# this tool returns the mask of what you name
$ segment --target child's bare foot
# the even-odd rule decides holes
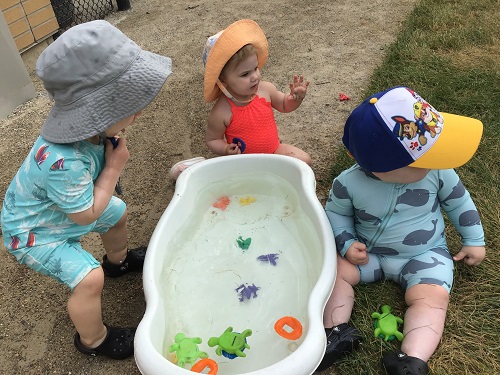
[[[175,181],[184,170],[193,165],[201,161],[205,160],[205,158],[203,157],[196,157],[194,158],[185,160],[178,162],[172,166],[169,173],[170,177]]]

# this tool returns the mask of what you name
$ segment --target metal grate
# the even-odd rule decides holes
[[[112,12],[114,8],[113,5],[112,0],[51,0],[51,3],[58,22],[60,27],[61,32],[66,30],[71,27],[78,24],[98,19],[104,19],[106,15]]]

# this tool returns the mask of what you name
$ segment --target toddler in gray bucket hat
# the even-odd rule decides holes
[[[1,211],[1,223],[4,242],[9,251],[19,262],[68,286],[72,291],[67,304],[69,315],[76,329],[74,344],[79,351],[90,356],[103,355],[115,359],[124,359],[133,355],[134,328],[121,328],[108,326],[102,322],[101,298],[104,282],[103,274],[109,277],[117,277],[133,271],[142,271],[146,247],[127,250],[127,212],[125,203],[112,192],[129,157],[125,138],[119,138],[118,133],[133,123],[135,119],[156,96],[171,73],[171,58],[145,51],[110,23],[100,20],[78,25],[65,32],[42,52],[36,63],[36,71],[54,102],[40,135],[7,190]],[[81,237],[91,232],[100,233],[105,253],[102,264],[82,248]]]
[[[36,63],[36,72],[43,82],[44,86],[54,100],[54,105],[42,128],[42,137],[49,141],[57,143],[67,143],[79,141],[96,135],[123,119],[140,111],[155,98],[171,71],[171,59],[142,50],[138,45],[106,21],[98,20],[76,26],[64,33],[64,37],[59,38],[42,53]]]

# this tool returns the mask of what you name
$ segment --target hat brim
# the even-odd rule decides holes
[[[222,93],[216,84],[222,70],[229,59],[239,50],[244,46],[251,43],[257,50],[258,66],[260,70],[266,63],[268,56],[268,45],[266,36],[256,22],[248,19],[244,19],[236,22],[227,27],[222,33],[212,47],[208,56],[205,69],[204,82],[204,98],[205,102],[210,103],[219,97]]]
[[[437,141],[427,152],[409,165],[412,167],[434,169],[449,169],[458,167],[470,160],[476,151],[479,145],[483,130],[483,126],[482,122],[476,119],[447,113],[440,112],[444,120],[444,125]]]
[[[56,143],[70,143],[83,140],[99,134],[118,122],[144,109],[157,95],[171,72],[171,59],[142,49],[128,69],[121,75],[104,86],[100,87],[75,101],[66,105],[54,104],[42,128],[41,134],[44,139]]]

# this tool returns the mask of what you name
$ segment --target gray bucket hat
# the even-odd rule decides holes
[[[138,112],[147,106],[157,95],[171,72],[171,59],[144,50],[119,30],[106,21],[96,20],[75,26],[65,32],[44,50],[36,62],[36,72],[50,95],[54,100],[54,104],[42,128],[41,136],[49,141],[57,143],[71,143],[95,136],[121,120]]]

